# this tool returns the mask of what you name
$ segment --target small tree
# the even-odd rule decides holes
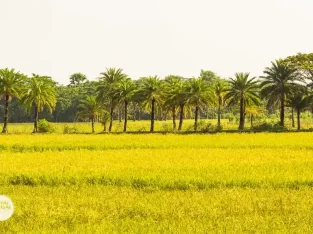
[[[91,120],[92,126],[92,133],[96,132],[95,131],[94,128],[94,123],[96,118],[101,116],[104,112],[104,107],[102,103],[98,101],[96,96],[87,96],[85,100],[82,100],[79,106],[79,109],[82,110],[78,112],[78,115],[84,118],[89,118],[87,119]]]

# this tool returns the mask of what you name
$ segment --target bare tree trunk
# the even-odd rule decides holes
[[[172,113],[173,127],[173,131],[177,130],[176,129],[176,115],[175,106],[173,106],[172,109]]]
[[[301,129],[300,122],[300,110],[297,110],[297,130],[300,130]]]
[[[284,114],[285,116],[284,112],[285,98],[284,92],[281,97],[281,101],[280,114],[280,124],[283,128],[284,126]]]
[[[109,132],[111,132],[113,123],[113,113],[114,109],[112,104],[111,106],[110,109],[110,121],[109,128]]]
[[[150,132],[154,132],[154,122],[155,108],[155,99],[152,99],[152,103],[150,104],[152,104],[151,111],[151,123]]]
[[[127,111],[128,107],[128,101],[125,101],[124,104],[124,115],[125,113],[124,120],[124,127],[123,131],[126,132],[127,128],[127,122],[128,118],[127,114],[128,110]]]
[[[34,113],[35,111],[34,115],[35,113],[34,120],[34,126],[33,133],[39,132],[38,131],[38,126],[37,128],[38,118],[38,108],[36,104],[34,107]]]
[[[94,117],[91,118],[92,124],[92,133],[96,132],[95,131],[94,126]]]
[[[194,131],[197,131],[198,125],[198,115],[199,109],[198,104],[195,109],[195,118],[194,127]]]
[[[244,105],[244,101],[242,97],[240,100],[240,117],[239,130],[243,130],[244,128],[245,117],[244,112],[245,112]]]
[[[293,129],[295,127],[294,114],[294,108],[290,109],[292,110],[291,112],[292,124]]]
[[[179,120],[179,124],[178,131],[181,131],[182,129],[184,114],[184,104],[180,104],[180,111]]]
[[[217,126],[218,124],[218,129],[220,129],[221,125],[221,101],[222,101],[220,97],[219,98],[218,113],[218,122]]]
[[[6,133],[9,131],[7,131],[8,115],[8,109],[10,96],[9,95],[5,95],[5,106],[4,119],[4,123],[2,133]]]

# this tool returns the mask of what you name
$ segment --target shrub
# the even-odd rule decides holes
[[[38,132],[43,133],[50,133],[54,132],[54,129],[51,123],[49,123],[46,119],[42,119],[38,121]]]
[[[78,133],[79,132],[77,128],[75,127],[77,126],[74,126],[72,127],[66,124],[63,129],[63,133],[66,134]]]

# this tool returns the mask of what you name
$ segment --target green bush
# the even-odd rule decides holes
[[[75,127],[77,126],[70,127],[70,126],[66,124],[63,129],[63,133],[65,134],[69,134],[78,133],[79,132],[77,128]]]
[[[38,132],[43,133],[50,133],[54,132],[54,129],[51,123],[49,123],[46,119],[42,119],[38,121]]]

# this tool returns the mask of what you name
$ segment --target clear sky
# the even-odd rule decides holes
[[[301,52],[306,53],[313,52],[313,0],[0,0],[0,24],[1,28],[0,45],[0,68],[14,68],[26,74],[36,73],[51,76],[60,83],[67,84],[71,74],[77,72],[85,73],[89,79],[93,80],[107,67],[121,67],[133,80],[143,76],[156,75],[162,77],[173,74],[189,77],[198,76],[201,69],[211,70],[223,77],[230,77],[236,72],[249,72],[254,76],[260,76],[263,70],[272,60]]]

